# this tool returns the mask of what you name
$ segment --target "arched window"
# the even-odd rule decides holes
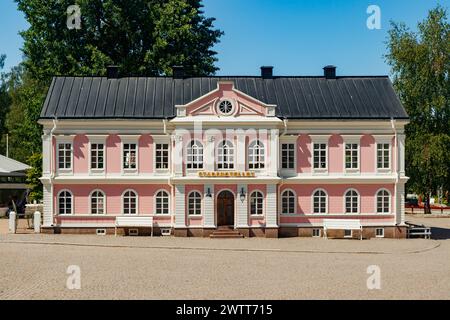
[[[322,214],[326,214],[327,212],[327,195],[325,191],[323,190],[318,190],[314,192],[313,197],[313,212],[315,213]]]
[[[229,141],[223,141],[219,144],[218,148],[217,159],[217,165],[219,170],[220,170],[234,169],[234,149],[233,144]]]
[[[258,140],[252,142],[249,146],[248,155],[248,163],[249,169],[264,169],[265,163],[265,151],[264,144]]]
[[[377,213],[390,213],[390,194],[387,190],[383,189],[377,192]]]
[[[156,215],[168,215],[169,213],[169,195],[167,191],[161,190],[156,195]]]
[[[250,211],[251,215],[263,215],[263,202],[264,198],[262,193],[258,191],[255,191],[251,194],[250,199]]]
[[[190,169],[203,169],[203,145],[198,141],[191,141],[187,149],[187,168]]]
[[[95,190],[97,191],[92,192],[90,202],[91,200],[91,214],[98,215],[105,214],[106,210],[105,209],[105,196],[103,192],[99,190]]]
[[[188,214],[191,215],[201,215],[201,195],[199,192],[195,191],[194,191],[190,193],[188,197]]]
[[[345,213],[358,213],[359,211],[359,194],[354,190],[348,190],[345,195]]]
[[[64,190],[59,193],[58,198],[58,213],[61,215],[69,215],[73,214],[73,197],[71,192],[67,190]]]
[[[126,215],[133,215],[137,214],[137,195],[134,191],[130,190],[127,190],[123,195],[123,214]]]
[[[287,190],[282,193],[282,198],[281,196],[282,202],[282,214],[295,214],[296,212],[296,198],[294,192],[290,190]]]

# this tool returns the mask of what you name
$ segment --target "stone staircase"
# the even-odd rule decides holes
[[[221,226],[210,235],[210,238],[215,239],[231,239],[244,238],[244,237],[239,231],[235,230],[231,227],[225,226]]]

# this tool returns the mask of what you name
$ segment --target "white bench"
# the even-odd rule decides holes
[[[327,239],[328,238],[327,234],[327,230],[360,230],[360,240],[362,240],[362,232],[363,228],[361,224],[360,220],[342,219],[324,219],[323,221],[324,235]]]
[[[147,227],[151,228],[151,235],[153,238],[153,217],[135,216],[118,216],[120,217],[116,217],[115,226],[115,236],[117,236],[117,228],[120,227]]]

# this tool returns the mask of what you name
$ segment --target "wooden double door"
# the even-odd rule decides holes
[[[218,226],[234,226],[235,203],[235,199],[233,194],[229,191],[222,191],[217,198],[217,222]]]

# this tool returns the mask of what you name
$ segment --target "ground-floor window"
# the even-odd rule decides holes
[[[59,193],[58,200],[58,213],[61,215],[70,215],[74,212],[72,212],[73,208],[73,202],[72,195],[69,191],[65,190],[64,190]]]
[[[95,214],[93,215],[100,214],[105,214],[105,196],[103,192],[98,190],[94,191],[91,195],[91,214]]]
[[[384,228],[377,228],[376,231],[376,237],[379,238],[383,238],[384,236]]]
[[[199,192],[195,191],[193,192],[191,192],[188,197],[188,214],[191,215],[201,215],[201,195]]]
[[[290,190],[287,190],[283,192],[282,197],[282,214],[295,214],[295,203],[296,201],[294,192]]]
[[[132,215],[137,214],[137,195],[134,191],[130,190],[127,190],[123,195],[123,214],[126,215]]]
[[[262,193],[258,191],[255,191],[251,194],[250,199],[250,211],[251,215],[263,215],[263,195]]]

